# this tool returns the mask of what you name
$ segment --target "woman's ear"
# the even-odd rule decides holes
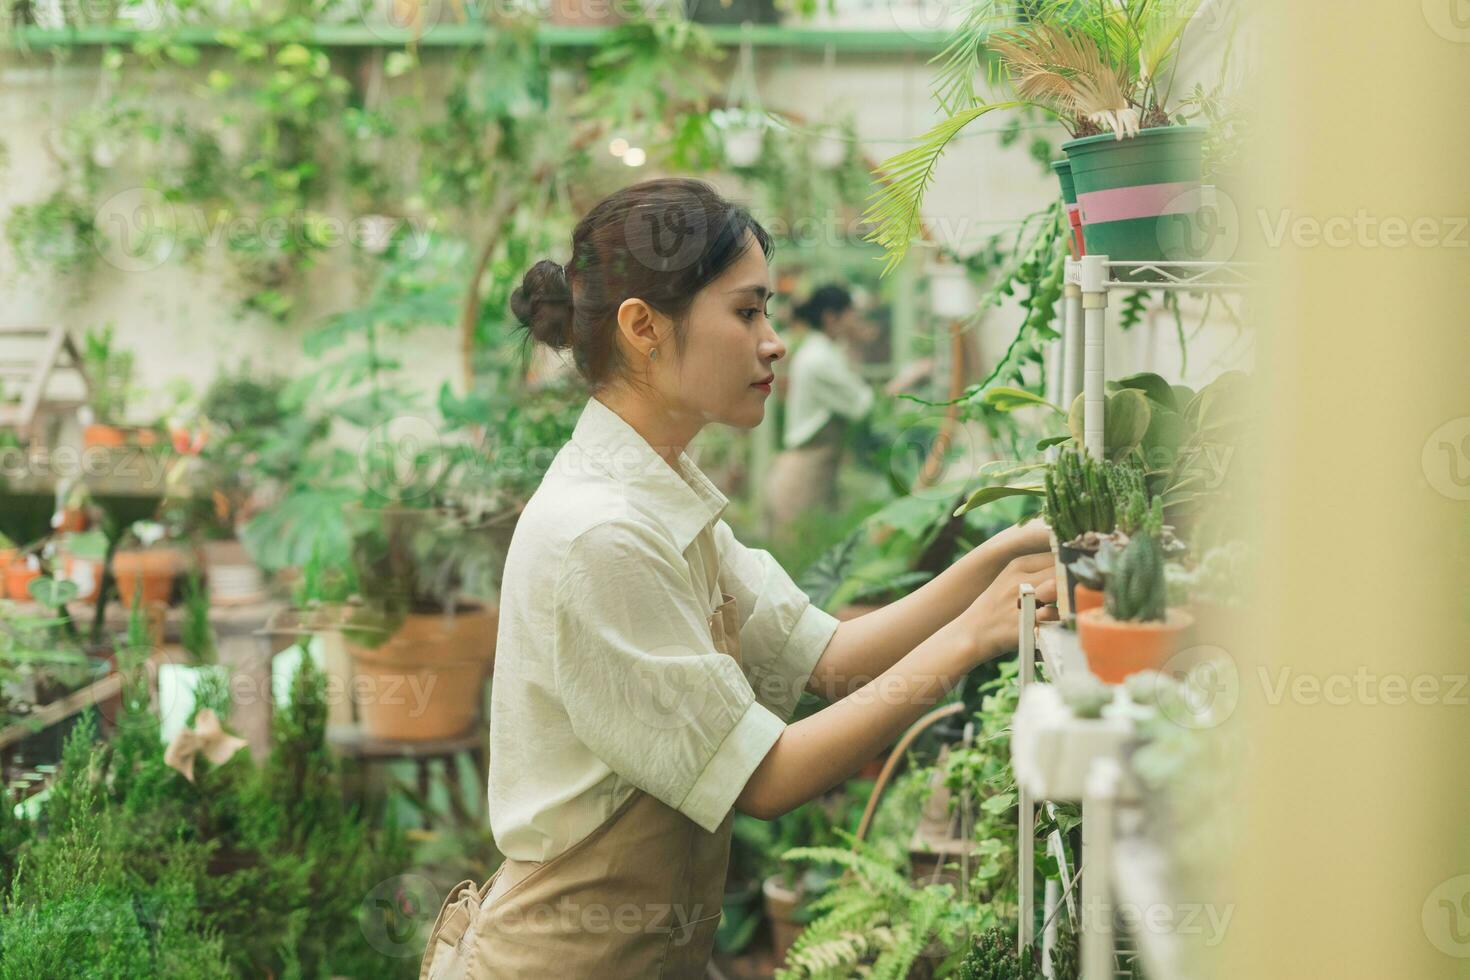
[[[620,334],[635,353],[644,358],[663,341],[666,335],[666,319],[643,300],[633,297],[623,301],[618,308],[617,319]]]

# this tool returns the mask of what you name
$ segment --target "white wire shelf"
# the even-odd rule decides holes
[[[1196,261],[1116,261],[1100,255],[1102,269],[1098,286],[1107,289],[1155,289],[1201,291],[1241,290],[1251,287],[1257,266],[1251,263]],[[1084,265],[1089,257],[1078,260],[1067,260],[1065,267],[1065,283],[1087,289],[1089,284],[1084,273]]]

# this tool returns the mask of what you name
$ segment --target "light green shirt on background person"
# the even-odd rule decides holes
[[[819,432],[834,415],[856,420],[865,416],[873,405],[874,391],[852,365],[842,348],[824,332],[811,328],[790,360],[788,395],[785,407],[783,448],[798,449]]]
[[[728,500],[682,452],[677,473],[630,425],[593,397],[520,518],[506,560],[493,684],[490,732],[489,815],[498,849],[518,860],[544,861],[562,852],[602,824],[638,787],[710,831],[715,831],[785,727],[817,661],[838,627],[838,620],[816,607],[768,553],[743,546],[720,517]],[[722,602],[722,591],[736,598],[742,662],[714,650],[708,619]]]

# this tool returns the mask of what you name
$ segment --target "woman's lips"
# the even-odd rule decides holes
[[[774,374],[759,382],[754,383],[750,386],[769,394],[772,387],[772,383],[774,379]]]

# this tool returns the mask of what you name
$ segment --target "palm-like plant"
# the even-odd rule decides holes
[[[918,228],[920,204],[947,144],[976,119],[995,111],[1030,105],[1052,114],[1074,138],[1113,131],[1119,139],[1136,134],[1141,126],[1169,125],[1171,118],[1166,106],[1174,73],[1170,72],[1185,31],[1201,0],[1036,0],[1019,4],[1019,12],[1008,2],[981,0],[937,59],[943,63],[933,93],[948,116],[924,134],[914,146],[886,160],[878,169],[882,184],[864,218],[875,226],[868,239],[885,248],[885,275],[902,260]],[[995,80],[1008,82],[1016,98],[999,102],[985,101],[974,84],[983,69]]]

